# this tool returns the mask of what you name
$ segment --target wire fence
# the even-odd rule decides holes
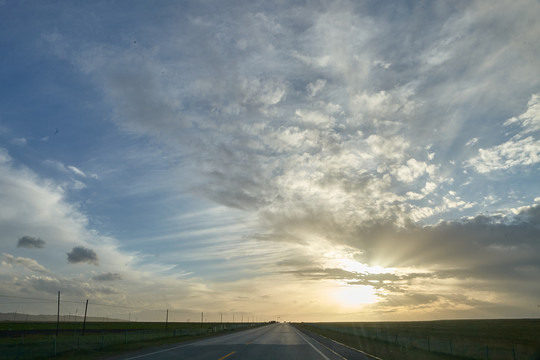
[[[463,337],[454,338],[447,335],[429,335],[411,332],[405,333],[401,333],[397,331],[390,331],[379,328],[368,328],[361,326],[342,326],[334,324],[310,323],[309,326],[320,329],[340,334],[350,335],[367,339],[375,340],[407,348],[413,348],[426,351],[432,353],[445,354],[458,358],[488,360],[536,360],[540,359],[540,352],[538,346],[526,341],[522,343],[497,342],[494,338],[488,343],[481,343],[474,339]]]
[[[116,322],[120,321],[135,322],[214,322],[245,323],[265,322],[269,320],[255,314],[246,312],[208,311],[198,311],[177,309],[164,307],[159,309],[136,305],[130,306],[99,302],[91,299],[81,300],[63,299],[60,295],[56,298],[42,298],[6,295],[0,294],[0,321],[56,321],[58,317],[60,322],[78,322],[83,321],[86,315],[88,321],[99,322]]]
[[[14,338],[4,339],[1,343],[0,359],[30,360],[45,357],[50,357],[69,352],[73,353],[103,350],[112,345],[135,343],[167,338],[174,338],[191,337],[224,332],[255,326],[255,324],[236,324],[232,323],[226,324],[208,324],[203,328],[185,328],[186,323],[177,323],[172,325],[173,329],[167,330],[148,329],[140,330],[110,329],[90,332],[83,335],[77,331],[63,331],[57,336],[41,332],[29,333]]]
[[[81,301],[62,299],[59,294],[57,299],[0,295],[0,359],[30,360],[69,352],[100,351],[112,345],[127,344],[166,338],[185,338],[232,331],[257,326],[264,323],[263,319],[249,313],[215,312],[200,312],[172,309],[156,309],[100,303],[89,300]]]

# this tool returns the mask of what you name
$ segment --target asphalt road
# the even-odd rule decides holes
[[[198,341],[159,348],[149,349],[123,356],[113,358],[120,360],[157,360],[180,359],[207,360],[244,360],[251,359],[262,360],[266,359],[295,360],[342,360],[346,358],[288,324],[273,324],[266,326]],[[359,353],[352,358],[357,359],[371,359]]]

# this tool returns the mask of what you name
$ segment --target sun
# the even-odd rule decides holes
[[[349,309],[360,307],[367,304],[371,304],[376,302],[379,300],[375,292],[375,290],[372,286],[364,285],[356,285],[340,284],[333,292],[332,296],[337,303],[343,307]]]

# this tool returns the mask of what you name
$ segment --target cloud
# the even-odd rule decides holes
[[[498,170],[505,170],[517,166],[531,165],[540,162],[540,141],[531,136],[523,139],[514,138],[502,144],[486,149],[479,149],[479,154],[467,163],[476,169],[480,173],[486,173]]]
[[[517,117],[510,118],[503,125],[508,126],[516,124],[520,127],[519,132],[506,142],[486,149],[481,148],[478,155],[470,159],[466,164],[473,167],[480,173],[487,173],[498,170],[505,170],[517,166],[531,165],[540,162],[540,139],[529,134],[540,130],[540,94],[533,94],[528,102],[526,111]]]
[[[115,281],[122,280],[123,278],[121,274],[108,272],[109,273],[105,273],[94,276],[93,279],[97,281]]]
[[[305,241],[298,253],[303,254],[302,261],[284,261],[280,265],[282,272],[294,275],[304,280],[317,281],[330,280],[354,286],[371,286],[382,300],[376,307],[395,310],[425,306],[442,311],[450,303],[466,308],[473,306],[502,305],[509,298],[519,295],[521,301],[534,301],[536,295],[530,284],[540,273],[540,244],[536,240],[540,235],[540,205],[531,205],[515,211],[491,216],[480,215],[455,221],[445,221],[429,226],[409,223],[402,227],[390,222],[385,223],[376,221],[356,227],[338,223],[327,218],[304,219],[303,231],[299,231],[299,219],[294,220],[298,227],[295,234]],[[329,245],[318,250],[319,243],[312,240],[313,236],[325,236]],[[284,238],[292,228],[292,223],[288,223],[274,236]],[[464,298],[458,299],[452,295],[457,292],[464,294]],[[430,290],[428,294],[425,290],[426,285]],[[353,249],[357,250],[352,258]],[[477,290],[480,285],[482,291]]]
[[[67,296],[84,304],[84,299],[90,298],[94,301],[104,302],[113,305],[114,301],[123,300],[123,293],[116,288],[105,286],[97,286],[84,280],[66,278],[49,274],[50,275],[34,275],[18,278],[12,285],[27,293],[42,294],[42,293],[56,295],[59,290],[63,296]],[[95,314],[96,309],[93,310]]]
[[[318,79],[314,82],[312,82],[307,85],[306,88],[308,90],[309,94],[309,96],[313,97],[317,95],[325,86],[326,84],[326,80],[322,79]]]
[[[40,238],[29,236],[23,236],[18,239],[17,247],[30,248],[44,248],[45,246],[45,241]]]
[[[16,138],[11,140],[12,144],[18,145],[19,146],[23,146],[27,145],[27,139],[25,138]]]
[[[517,117],[509,118],[503,125],[507,126],[515,124],[519,124],[522,129],[522,133],[526,134],[540,130],[540,94],[533,94],[527,104],[527,110],[523,113]]]
[[[98,257],[96,253],[92,249],[81,246],[75,246],[71,252],[67,253],[68,257],[68,262],[73,264],[80,263],[87,263],[95,265],[98,265]]]
[[[16,257],[10,254],[3,253],[2,266],[21,266],[34,272],[46,274],[50,273],[50,271],[33,259],[21,257]]]
[[[538,259],[526,249],[536,248],[525,225],[535,223],[529,218],[518,224],[518,217],[474,216],[479,207],[473,184],[482,187],[481,198],[492,188],[469,169],[485,174],[540,162],[540,146],[534,132],[538,129],[538,96],[529,96],[539,85],[538,53],[534,45],[540,26],[536,19],[538,3],[527,1],[497,1],[426,5],[422,8],[405,3],[392,4],[402,16],[398,17],[384,4],[368,4],[350,1],[281,7],[251,12],[237,5],[188,15],[185,21],[145,26],[153,36],[164,40],[154,47],[133,47],[55,34],[46,37],[63,59],[67,59],[101,90],[112,111],[112,120],[128,133],[152,137],[186,169],[193,171],[193,193],[258,218],[256,233],[245,238],[316,248],[322,243],[345,244],[361,251],[359,262],[404,268],[421,267],[417,272],[433,274],[432,281],[441,286],[448,278],[459,279],[465,288],[469,280],[488,282],[493,289],[504,289],[494,281],[497,273],[507,287],[536,272],[534,265],[520,269],[517,263],[528,264]],[[297,274],[319,280],[342,280],[340,276],[352,276],[351,280],[365,285],[377,280],[367,275],[347,274],[315,262]],[[424,278],[388,272],[387,284],[393,284],[396,292],[425,293],[411,289]],[[498,123],[518,134],[506,140],[496,133]],[[438,301],[419,296],[416,300],[434,303]],[[530,97],[527,110],[523,112],[522,102]],[[412,305],[415,299],[395,296]]]
[[[67,168],[73,172],[75,174],[82,177],[86,177],[87,176],[83,171],[72,165],[67,166]]]

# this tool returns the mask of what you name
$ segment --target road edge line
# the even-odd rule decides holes
[[[136,356],[123,359],[124,360],[130,360],[142,358],[144,357],[153,355],[169,351],[184,347],[190,346],[192,344],[184,344],[182,345],[165,349],[149,353],[138,355]]]
[[[329,358],[318,349],[308,340],[303,336],[301,332],[299,332],[294,326],[293,328],[302,339],[307,343],[314,349],[326,360],[330,360]],[[313,340],[317,341],[314,339],[313,339]]]
[[[383,360],[383,359],[373,355],[361,350],[342,343],[333,339],[327,337],[323,335],[317,334],[317,335],[322,337],[333,342],[350,349],[363,354],[372,358],[375,360]],[[342,358],[344,357],[338,354],[336,354],[342,357]],[[313,338],[312,339],[316,341],[318,341]],[[320,343],[318,344],[321,344],[323,346],[325,345]],[[329,349],[329,350],[333,351],[330,349]]]

